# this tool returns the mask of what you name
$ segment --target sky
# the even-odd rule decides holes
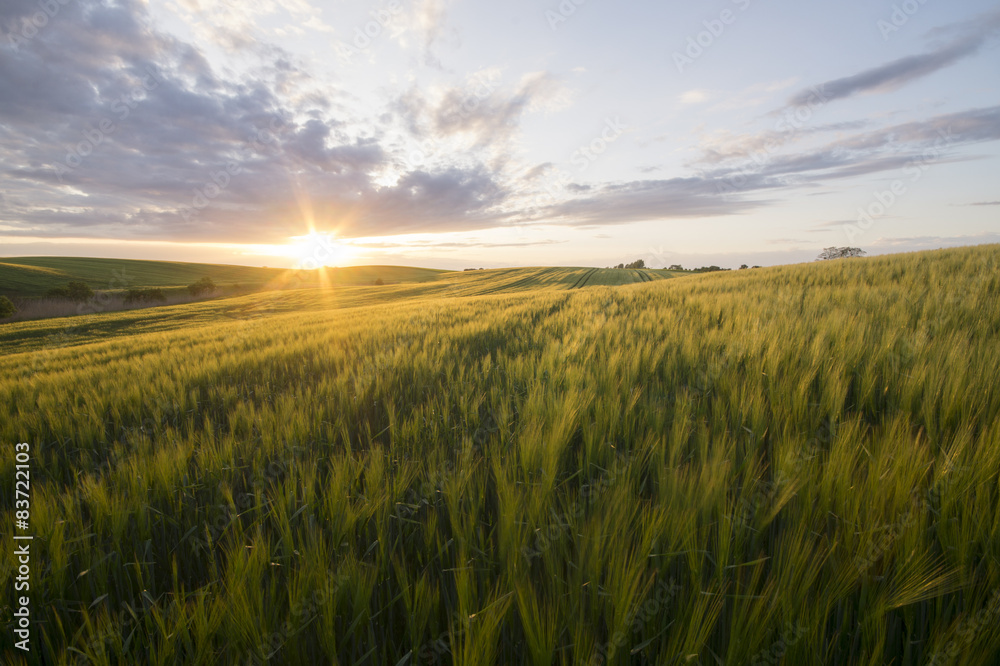
[[[606,266],[642,258],[650,267],[769,265],[813,260],[825,246],[855,246],[874,254],[1000,242],[1000,8],[989,0],[844,0],[835,4],[781,0],[715,0],[699,3],[593,0],[357,0],[1,0],[0,5],[0,256],[73,255],[283,266],[394,264],[447,268],[551,265]]]

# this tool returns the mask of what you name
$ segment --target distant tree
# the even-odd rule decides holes
[[[384,285],[384,281],[380,278],[378,278],[374,281],[374,285],[376,286],[380,286]]]
[[[744,264],[741,264],[739,268],[739,270],[741,270],[748,269],[748,265]]]
[[[624,263],[621,263],[616,266],[613,268],[620,269],[624,269]]]
[[[141,297],[141,290],[137,289],[129,289],[125,294],[123,298],[124,305],[130,305],[135,303],[139,301]]]
[[[81,281],[70,281],[67,285],[66,289],[68,298],[77,302],[84,302],[90,300],[94,295],[94,293],[90,286]]]
[[[818,256],[817,260],[827,260],[843,258],[851,258],[864,256],[867,254],[863,249],[852,247],[829,247],[824,249],[822,253]]]
[[[46,295],[47,298],[58,298],[69,299],[69,294],[67,288],[63,287],[50,288],[52,289],[47,290]]]
[[[197,297],[204,293],[210,292],[215,290],[216,286],[210,277],[206,276],[188,286],[188,290],[191,295]]]
[[[685,269],[679,264],[676,264],[669,266],[668,270],[676,270],[680,271]]]
[[[643,259],[639,259],[635,261],[620,267],[627,269],[645,269],[645,263]]]
[[[17,308],[7,296],[0,295],[0,319],[4,319],[12,316],[17,312]]]
[[[758,265],[757,265],[755,265],[750,268],[757,269],[762,267]]]
[[[140,303],[163,303],[167,300],[161,289],[155,288],[150,288],[146,289],[129,289],[124,296],[124,304],[129,305]]]

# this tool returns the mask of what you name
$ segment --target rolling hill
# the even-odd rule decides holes
[[[64,286],[70,280],[84,281],[95,290],[120,290],[135,287],[181,288],[207,276],[219,285],[239,285],[262,287],[266,285],[281,286],[293,272],[301,283],[311,284],[317,281],[316,271],[291,271],[284,269],[215,264],[138,260],[68,257],[15,257],[0,259],[0,294],[11,296],[43,296],[48,289]],[[434,279],[449,271],[393,266],[363,266],[329,269],[330,278],[337,284],[357,284],[370,283],[380,277],[386,282],[420,282]]]
[[[76,345],[95,340],[144,332],[171,330],[197,324],[247,319],[319,308],[350,308],[444,298],[471,297],[547,291],[566,291],[661,281],[676,276],[668,271],[549,267],[521,268],[450,272],[389,266],[341,268],[339,277],[330,269],[321,289],[319,280],[307,287],[269,290],[253,294],[119,312],[94,312],[68,317],[61,316],[0,324],[0,354],[39,348],[53,337],[60,337],[64,345]],[[374,275],[391,277],[384,286],[373,286],[369,278]],[[72,335],[62,335],[67,329]]]

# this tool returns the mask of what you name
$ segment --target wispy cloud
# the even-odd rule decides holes
[[[707,101],[709,98],[711,93],[704,89],[695,89],[684,92],[680,97],[679,100],[681,104],[688,105],[701,103]]]
[[[549,206],[540,211],[542,216],[571,225],[609,225],[624,224],[638,221],[676,219],[734,214],[748,211],[767,205],[768,201],[741,196],[722,196],[715,181],[707,178],[693,177],[662,180],[645,180],[606,185],[590,189],[585,196]],[[767,185],[761,181],[755,189],[766,189]]]
[[[801,91],[788,100],[788,105],[794,107],[806,105],[814,98],[817,90],[821,91],[826,101],[832,101],[849,97],[859,94],[891,91],[911,82],[930,75],[978,52],[1000,29],[1000,12],[994,12],[976,20],[954,26],[959,36],[952,41],[927,53],[907,57],[846,77],[826,82],[816,87]]]
[[[760,159],[752,159],[754,149],[766,144],[767,134],[747,136],[740,144],[740,150],[731,149],[724,156],[728,158],[745,157],[741,160],[723,162],[718,153],[708,151],[692,165],[703,168],[703,176],[731,183],[738,178],[740,183],[727,189],[752,190],[762,183],[772,186],[776,183],[787,185],[816,184],[832,180],[901,169],[923,155],[927,149],[935,146],[934,159],[938,162],[971,158],[952,155],[957,146],[1000,140],[1000,106],[940,115],[924,120],[893,125],[839,139],[814,148],[791,153],[767,153]]]

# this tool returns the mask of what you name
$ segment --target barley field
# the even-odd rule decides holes
[[[0,421],[4,515],[13,515],[14,441],[30,444],[33,641],[29,664],[535,664],[1000,664],[1000,285],[1000,245],[930,252],[668,278],[664,272],[549,268],[467,272],[415,284],[281,291],[140,311],[0,325]],[[4,598],[2,653],[15,664],[10,598]],[[10,540],[0,556],[2,585],[11,590],[17,563]]]

